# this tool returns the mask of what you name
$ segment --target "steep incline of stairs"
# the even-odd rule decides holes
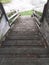
[[[45,48],[45,42],[42,36],[36,26],[34,21],[32,20],[34,19],[29,16],[26,17],[20,17],[20,19],[15,23],[14,27],[12,27],[11,31],[10,31],[8,36],[6,38],[4,42],[2,42],[2,47],[0,49],[0,65],[47,65],[48,64],[49,65],[49,55],[48,48]]]

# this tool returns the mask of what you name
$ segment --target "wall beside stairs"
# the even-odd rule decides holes
[[[1,39],[7,32],[10,28],[10,27],[7,20],[6,20],[4,15],[3,14],[0,24],[0,41]]]

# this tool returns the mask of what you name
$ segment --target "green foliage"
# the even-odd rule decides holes
[[[24,16],[28,15],[32,15],[33,13],[33,11],[31,10],[27,10],[29,11],[20,12],[20,15]]]
[[[32,15],[34,11],[35,10],[30,10],[21,12],[19,13],[23,16]],[[37,11],[36,12],[37,14],[41,16],[42,16],[42,13]]]
[[[1,3],[7,3],[11,1],[12,0],[0,0]]]

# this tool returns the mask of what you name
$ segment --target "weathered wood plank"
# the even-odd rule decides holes
[[[41,45],[42,46],[44,42],[41,40],[36,41],[38,40],[13,40],[15,41],[11,40],[5,40],[5,42],[3,42],[3,45],[8,45],[6,46],[11,45],[11,46],[14,45],[34,45],[32,46],[36,45],[34,46],[38,45],[36,46]]]
[[[49,65],[49,59],[47,58],[48,59],[44,58],[39,58],[35,59],[31,58],[3,58],[1,62],[0,63],[0,64],[5,65],[24,65],[22,64],[27,65],[47,65],[48,64]]]
[[[4,48],[0,48],[0,54],[4,55],[5,54],[27,54],[25,53],[30,54],[43,54],[41,55],[45,54],[43,55],[48,54],[49,54],[49,53],[48,49],[44,48],[40,48],[30,47],[26,46],[28,47],[22,46],[24,47],[8,47],[10,48],[6,47]]]

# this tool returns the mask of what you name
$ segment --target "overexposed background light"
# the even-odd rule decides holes
[[[5,4],[4,3],[4,7],[6,11],[6,12],[10,12],[12,10],[17,10],[22,11],[34,9],[34,10],[41,11],[42,13],[44,5],[47,1],[48,0],[12,0],[11,3]]]

